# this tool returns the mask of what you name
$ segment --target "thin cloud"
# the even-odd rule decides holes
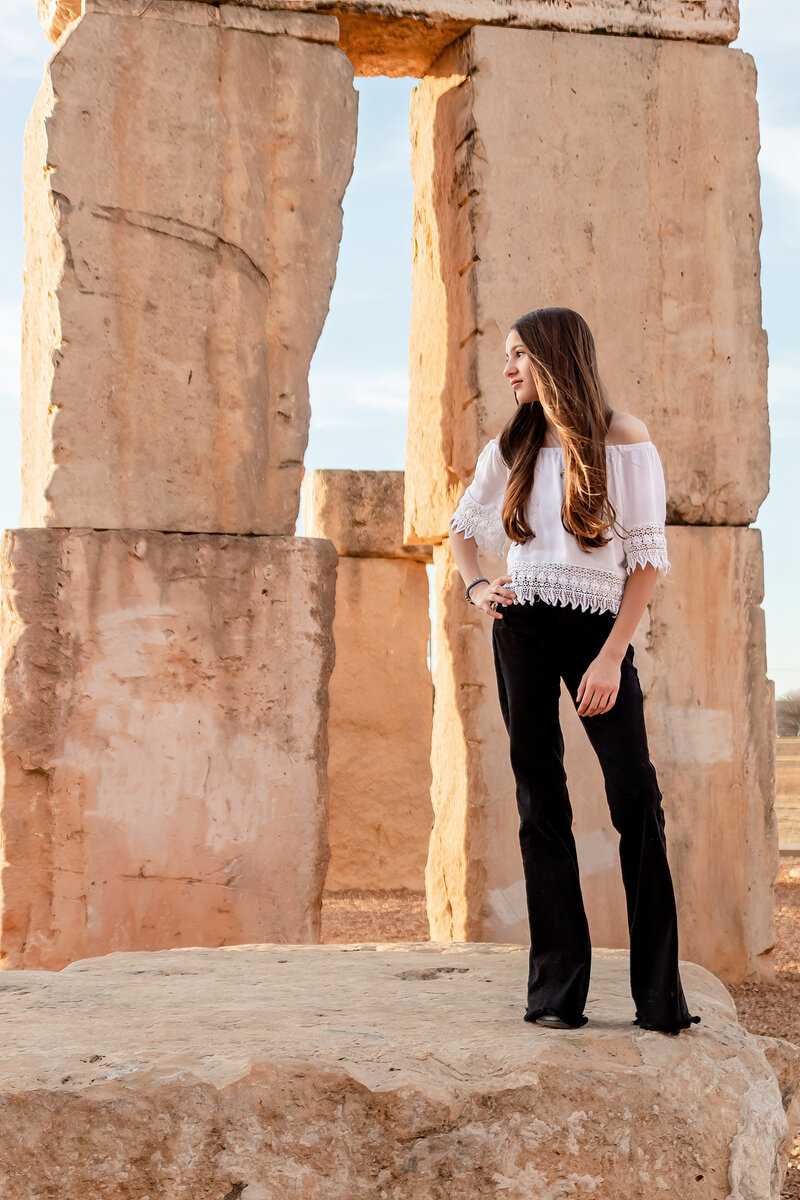
[[[800,47],[800,22],[796,0],[771,0],[765,5],[762,0],[740,0],[740,36],[730,45],[736,49],[741,49],[753,54],[757,62],[760,53],[769,50],[779,52],[783,57],[789,49]]]
[[[312,368],[309,379],[310,398],[313,426],[318,429],[330,429],[368,422],[370,414],[380,418],[406,418],[408,407],[408,377],[404,370],[378,372],[337,368],[324,368],[316,369]]]
[[[20,389],[21,325],[21,300],[19,303],[7,302],[0,303],[0,395],[18,398]]]
[[[770,403],[789,403],[797,405],[800,394],[800,362],[780,361],[770,362],[768,369],[768,384],[770,395]]]
[[[0,41],[0,78],[6,83],[22,80],[41,80],[45,65],[54,48],[44,32],[37,18],[35,0],[3,0],[3,32]]]
[[[781,362],[776,361],[769,364],[768,373],[768,404],[771,431],[774,437],[787,438],[797,438],[800,434],[800,363],[788,361]]]
[[[774,183],[789,194],[795,202],[800,202],[800,125],[780,125],[762,121],[760,131],[761,148],[759,155],[759,169],[762,175],[769,175]]]

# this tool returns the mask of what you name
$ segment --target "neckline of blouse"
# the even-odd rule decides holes
[[[614,449],[634,449],[643,446],[653,446],[654,444],[650,439],[645,441],[634,443],[618,443],[606,444],[605,449],[608,451]],[[563,446],[557,446],[543,445],[538,449],[543,450],[554,450],[563,454]]]

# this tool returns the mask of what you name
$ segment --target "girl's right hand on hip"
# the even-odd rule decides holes
[[[478,597],[474,597],[474,588],[473,595],[475,605],[490,614],[493,618],[502,619],[502,608],[514,602],[515,592],[506,586],[511,580],[511,575],[503,575],[493,580],[488,584],[479,585],[480,589]]]

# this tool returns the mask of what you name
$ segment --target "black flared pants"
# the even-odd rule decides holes
[[[545,1012],[555,1013],[576,1027],[587,1022],[584,1011],[590,980],[591,944],[582,895],[563,756],[564,744],[559,718],[560,680],[564,682],[577,709],[577,688],[587,667],[600,651],[613,626],[615,615],[544,602],[538,596],[533,602],[502,607],[502,619],[493,618],[492,640],[501,710],[508,732],[520,822],[519,832],[531,939],[525,1019],[530,1020]],[[619,856],[626,899],[630,946],[630,986],[638,1025],[675,1033],[701,1019],[689,1014],[679,974],[676,905],[666,846],[662,794],[649,756],[641,688],[630,644],[621,665],[620,687],[615,703],[607,712],[580,718],[602,769],[611,820],[619,836]]]

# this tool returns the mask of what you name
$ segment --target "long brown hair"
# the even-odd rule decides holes
[[[603,533],[618,518],[607,489],[605,438],[613,414],[598,372],[594,340],[586,321],[576,312],[564,307],[544,307],[525,314],[512,324],[531,361],[538,399],[521,403],[498,437],[498,444],[509,473],[502,513],[503,526],[510,540],[521,543],[536,535],[525,520],[525,506],[531,492],[538,453],[547,431],[544,412],[558,432],[564,453],[565,475],[565,497],[561,512],[562,526],[574,536],[583,551],[604,545],[612,539]]]

